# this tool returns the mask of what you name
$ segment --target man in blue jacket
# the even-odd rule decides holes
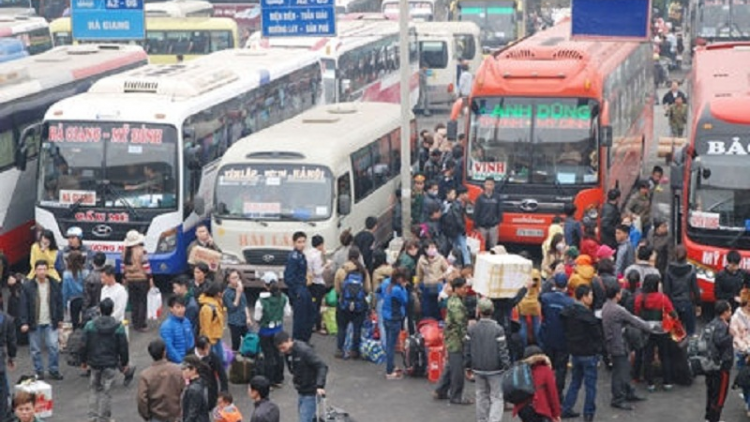
[[[193,330],[190,321],[185,316],[186,309],[184,297],[173,295],[168,300],[168,306],[170,314],[161,325],[160,330],[160,335],[166,344],[167,358],[170,362],[181,363],[188,352],[194,348],[194,339]]]
[[[561,314],[565,308],[574,305],[574,300],[567,293],[568,278],[563,272],[554,275],[554,286],[551,292],[543,293],[540,298],[542,309],[542,324],[540,332],[544,353],[550,358],[555,374],[558,394],[562,400],[569,357],[567,347],[563,321]]]
[[[293,339],[300,340],[309,343],[312,333],[315,321],[314,306],[311,295],[307,286],[307,260],[304,252],[306,245],[307,235],[302,231],[293,233],[294,250],[289,255],[284,272],[284,282],[287,287],[291,306],[293,309]]]

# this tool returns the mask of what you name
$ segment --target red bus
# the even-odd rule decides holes
[[[472,199],[478,195],[485,178],[496,179],[496,191],[503,199],[504,219],[499,228],[500,242],[531,244],[542,244],[554,216],[562,215],[564,204],[571,202],[577,205],[577,218],[597,218],[608,188],[619,187],[625,199],[642,171],[644,154],[651,142],[653,130],[653,107],[652,48],[650,43],[626,42],[574,41],[570,39],[571,25],[569,20],[523,40],[486,58],[475,75],[465,123],[466,151],[465,180]]]
[[[704,302],[714,302],[714,275],[726,265],[726,253],[734,248],[741,253],[740,267],[750,270],[750,168],[747,163],[750,152],[750,116],[747,112],[750,102],[747,92],[747,68],[750,64],[750,42],[712,44],[697,48],[693,57],[692,80],[693,96],[691,100],[689,145],[677,153],[672,165],[673,221],[676,235],[687,248],[689,261],[698,269],[698,280]]]

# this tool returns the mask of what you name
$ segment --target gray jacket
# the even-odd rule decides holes
[[[481,318],[477,323],[469,327],[466,338],[465,357],[466,367],[472,369],[475,373],[487,375],[496,374],[508,369],[511,363],[506,337],[503,328],[494,319],[486,318]]]
[[[618,304],[614,300],[610,299],[605,302],[602,311],[602,321],[603,325],[605,346],[608,352],[613,356],[624,356],[628,354],[628,349],[623,334],[623,330],[626,325],[631,325],[644,331],[651,332],[651,329],[648,323],[640,318],[633,315],[626,309]]]

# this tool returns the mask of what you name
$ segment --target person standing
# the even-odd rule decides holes
[[[427,241],[424,255],[420,256],[417,262],[416,274],[417,282],[421,291],[421,302],[422,316],[440,319],[440,311],[438,307],[438,298],[439,294],[442,289],[442,285],[445,274],[449,267],[448,261],[439,253],[436,241],[431,239]]]
[[[250,381],[248,389],[248,395],[253,402],[254,410],[249,422],[280,422],[280,411],[277,405],[269,400],[271,384],[266,377],[260,375],[253,377]]]
[[[200,297],[206,290],[212,277],[212,274],[207,264],[203,262],[198,262],[194,267],[192,271],[193,275],[192,290],[193,296],[197,301]]]
[[[311,422],[315,416],[317,397],[325,396],[325,389],[328,367],[323,361],[306,342],[292,339],[286,331],[281,331],[274,336],[274,343],[279,352],[287,356],[287,365],[293,376],[293,383],[298,393],[298,404],[299,422]]]
[[[252,324],[250,312],[244,292],[243,281],[239,271],[235,269],[231,269],[226,272],[226,288],[222,296],[223,305],[227,312],[227,324],[229,328],[231,336],[231,348],[234,353],[239,351],[242,340],[248,331],[248,326]]]
[[[207,395],[208,403],[216,403],[220,391],[228,391],[228,377],[224,366],[219,356],[212,351],[210,342],[206,336],[200,336],[196,339],[195,346],[186,356],[196,356],[203,364],[198,367],[198,371],[207,390]]]
[[[82,368],[90,371],[89,411],[88,416],[90,422],[111,422],[112,418],[110,389],[120,366],[128,372],[129,357],[128,342],[123,325],[113,317],[114,303],[111,299],[105,299],[100,302],[99,307],[101,315],[86,324],[83,330],[83,343],[79,354]]]
[[[583,232],[580,221],[576,220],[575,215],[577,208],[575,204],[571,202],[564,204],[564,212],[566,216],[563,228],[565,241],[568,246],[574,246],[580,250],[580,243],[583,237]]]
[[[499,235],[498,226],[502,221],[502,203],[498,195],[495,194],[495,180],[492,178],[486,178],[484,182],[483,192],[476,198],[473,217],[475,226],[485,242],[485,250],[490,250],[497,244]]]
[[[21,331],[29,334],[33,364],[38,379],[44,379],[44,367],[41,354],[42,341],[46,344],[48,355],[48,365],[50,379],[62,381],[63,377],[59,371],[58,329],[62,324],[64,314],[62,293],[60,283],[48,276],[49,265],[47,261],[41,260],[36,262],[34,267],[35,277],[25,283],[22,287],[20,310]]]
[[[395,351],[399,334],[404,326],[404,320],[406,316],[406,306],[408,302],[408,294],[405,287],[408,282],[408,274],[401,269],[397,268],[389,278],[386,278],[380,287],[380,298],[379,300],[382,304],[381,312],[385,329],[386,375],[386,379],[390,380],[394,380],[402,378],[402,374],[396,371],[394,363]]]
[[[85,257],[77,250],[70,251],[65,259],[66,265],[62,278],[63,304],[64,308],[69,309],[73,329],[77,329],[81,327],[81,319],[83,308],[83,299],[84,281],[90,272],[85,268],[86,262]]]
[[[289,255],[284,272],[284,282],[287,286],[289,297],[293,311],[293,337],[298,340],[309,342],[312,335],[314,323],[314,307],[312,301],[312,297],[307,286],[307,272],[308,274],[307,262],[304,252],[307,240],[307,235],[302,231],[293,233],[294,250]]]
[[[190,323],[193,333],[195,339],[199,332],[199,322],[198,318],[199,312],[199,307],[195,297],[192,295],[189,287],[190,281],[186,275],[180,275],[172,281],[172,291],[174,295],[183,299],[185,308],[185,317]]]
[[[616,227],[620,224],[621,219],[621,215],[618,204],[621,194],[619,189],[615,188],[608,191],[607,196],[607,202],[603,205],[602,210],[600,230],[602,244],[608,246],[613,249],[616,249],[618,242],[616,241],[615,232]]]
[[[455,190],[457,197],[451,202],[447,211],[441,218],[441,230],[450,240],[453,248],[457,248],[461,253],[461,267],[471,265],[471,254],[468,248],[466,230],[466,205],[469,201],[468,195],[468,191],[465,186],[458,186]]]
[[[216,244],[213,239],[207,225],[204,223],[199,223],[196,227],[195,231],[196,239],[189,244],[187,250],[187,256],[190,257],[191,252],[194,247],[198,246],[217,252],[222,252],[220,248]]]
[[[0,420],[5,420],[9,413],[8,405],[10,394],[8,386],[10,378],[8,372],[15,369],[15,360],[17,351],[16,334],[16,328],[12,317],[0,309]]]
[[[427,117],[431,116],[430,105],[428,90],[428,82],[429,74],[430,70],[423,57],[420,64],[419,77],[419,93],[416,110],[420,110],[421,114]]]
[[[730,373],[732,367],[734,356],[733,340],[732,335],[729,329],[729,324],[732,314],[732,309],[729,303],[724,300],[717,300],[715,307],[715,313],[716,317],[709,323],[713,329],[712,341],[716,351],[716,355],[720,360],[720,370],[706,372],[705,380],[707,389],[706,398],[705,420],[708,422],[719,422],[721,415],[728,393]]]
[[[630,214],[634,217],[640,217],[642,237],[647,237],[649,231],[651,227],[651,194],[649,182],[645,180],[637,182],[638,187],[637,191],[633,193],[625,208],[626,212]]]
[[[540,336],[545,354],[550,358],[555,374],[557,391],[561,397],[563,393],[569,358],[562,314],[565,309],[573,305],[574,301],[567,293],[568,277],[563,273],[554,274],[554,286],[551,292],[542,293],[539,299],[541,303],[542,317],[542,323],[540,331]]]
[[[452,280],[451,285],[452,290],[451,295],[447,302],[447,310],[444,333],[446,350],[448,354],[447,364],[433,394],[434,398],[439,399],[448,398],[452,404],[466,405],[473,404],[474,401],[463,397],[464,383],[464,366],[463,355],[468,323],[468,315],[463,300],[469,290],[465,279],[460,277]]]
[[[128,300],[128,293],[124,286],[116,281],[114,268],[110,265],[105,265],[101,272],[101,282],[102,286],[100,295],[101,301],[109,297],[114,303],[114,308],[112,316],[119,322],[123,322],[125,318],[125,313]]]
[[[133,328],[137,331],[144,332],[147,330],[146,308],[147,302],[147,293],[149,289],[151,281],[151,269],[147,254],[144,247],[145,237],[136,230],[132,230],[127,233],[124,243],[124,248],[121,267],[124,281],[128,289],[128,295],[131,307],[131,316]]]
[[[153,361],[152,365],[140,373],[137,397],[138,413],[145,422],[176,422],[180,420],[181,414],[181,397],[185,384],[179,365],[169,362],[166,358],[166,346],[162,339],[155,339],[148,344],[148,352]]]
[[[738,251],[733,249],[728,252],[726,256],[726,266],[716,275],[714,289],[715,287],[715,296],[717,300],[725,300],[731,305],[733,311],[737,309],[739,305],[738,300],[742,287],[746,285],[750,279],[747,272],[740,268],[741,255]]]
[[[282,293],[278,285],[278,280],[275,272],[266,272],[262,277],[266,291],[260,293],[259,297],[255,304],[254,313],[254,318],[259,327],[260,346],[265,359],[266,375],[273,386],[279,387],[283,384],[284,376],[284,360],[274,343],[274,335],[283,330],[283,319],[292,315],[292,310],[290,306],[288,297]]]
[[[666,110],[670,106],[675,103],[675,102],[678,97],[682,98],[683,102],[687,104],[687,98],[684,92],[679,89],[679,81],[673,80],[670,86],[670,90],[663,96],[662,103]]]
[[[674,252],[675,260],[668,265],[663,284],[663,291],[669,298],[672,302],[679,317],[679,320],[684,323],[686,332],[688,336],[692,336],[696,331],[696,313],[700,308],[701,293],[697,281],[697,274],[693,265],[687,262],[687,252],[685,246],[681,244],[674,247]]]
[[[314,235],[311,240],[312,248],[305,252],[308,267],[311,278],[308,288],[312,298],[314,307],[315,323],[315,330],[322,334],[321,304],[327,291],[326,282],[324,275],[332,268],[332,262],[326,259],[325,239],[320,235]]]
[[[736,354],[738,368],[742,368],[748,365],[747,359],[750,354],[750,302],[747,297],[743,297],[742,305],[733,313],[730,323],[729,330],[733,338],[733,347]],[[742,395],[744,400],[747,416],[750,417],[750,388],[746,387],[742,387]]]
[[[354,238],[354,244],[359,250],[366,268],[369,273],[372,273],[373,269],[373,261],[372,256],[373,252],[376,247],[376,242],[375,233],[378,227],[378,221],[376,217],[372,216],[368,216],[365,220],[365,229],[356,234]]]
[[[167,351],[167,357],[169,361],[177,364],[181,363],[187,352],[194,347],[194,342],[193,329],[189,320],[185,317],[186,309],[184,299],[179,296],[173,295],[168,299],[167,303],[170,314],[162,323],[160,329],[160,337],[164,340]]]
[[[468,99],[471,94],[472,87],[473,83],[473,76],[470,70],[469,63],[464,60],[460,65],[460,73],[458,85],[458,94],[460,98],[464,99],[464,102],[468,101]]]
[[[626,268],[635,263],[635,254],[632,243],[630,241],[629,237],[630,227],[621,224],[617,226],[615,233],[616,240],[618,243],[616,250],[614,275],[619,278],[624,277]]]
[[[653,253],[653,251],[651,247],[647,245],[641,245],[636,252],[636,260],[632,265],[628,266],[623,270],[622,274],[626,276],[632,271],[636,271],[639,275],[640,280],[645,280],[646,276],[651,274],[660,275],[659,271],[653,266],[651,260]]]
[[[224,352],[222,340],[226,317],[221,300],[221,284],[214,282],[209,282],[205,293],[199,299],[199,303],[201,307],[199,312],[200,330],[199,334],[207,337],[211,344],[212,351],[220,358],[223,364],[224,358]]]
[[[478,301],[477,306],[480,317],[479,321],[469,327],[467,332],[466,365],[470,370],[475,379],[476,412],[477,422],[500,422],[504,411],[503,395],[501,385],[502,373],[510,367],[511,363],[506,334],[502,327],[493,319],[494,307],[491,300],[483,298]]]
[[[562,418],[576,418],[581,415],[573,410],[582,382],[585,386],[585,400],[583,410],[584,422],[593,422],[596,409],[597,377],[598,356],[603,353],[603,337],[599,322],[595,316],[592,307],[594,298],[591,286],[583,284],[577,287],[574,292],[576,301],[573,305],[563,310],[561,314],[566,338],[567,348],[572,357],[572,378],[562,406]]]
[[[189,356],[181,363],[182,374],[187,385],[182,396],[182,422],[209,422],[210,406],[207,400],[207,394],[206,387],[199,373],[199,367],[204,364],[195,356]]]
[[[343,358],[348,357],[354,359],[358,359],[361,340],[361,331],[368,309],[366,297],[372,290],[369,273],[360,262],[360,253],[358,247],[352,247],[349,252],[349,260],[337,271],[334,281],[334,285],[338,298],[338,307],[336,313],[337,326],[339,327],[337,339],[337,349],[335,353],[336,358]],[[353,326],[352,345],[352,351],[344,350],[347,328],[350,322]]]
[[[53,234],[49,229],[43,229],[40,234],[37,241],[32,245],[30,253],[30,263],[31,269],[26,278],[31,279],[35,277],[36,269],[36,263],[43,260],[47,262],[48,268],[48,277],[57,281],[61,281],[60,275],[54,267],[59,252],[58,247]]]
[[[653,230],[650,231],[647,237],[647,245],[656,253],[656,257],[654,266],[658,270],[660,274],[665,275],[666,273],[670,257],[670,248],[672,245],[672,240],[670,235],[667,221],[660,218],[655,218],[653,224]]]
[[[106,263],[106,255],[100,251],[94,254],[92,261],[93,263],[93,267],[84,280],[83,298],[82,309],[85,311],[94,307],[98,307],[101,299],[102,284],[101,277],[102,272]]]
[[[71,226],[66,232],[65,236],[68,241],[68,245],[63,248],[58,254],[54,264],[57,272],[62,274],[66,267],[70,253],[74,251],[80,253],[83,258],[83,268],[88,270],[92,268],[93,253],[87,246],[83,244],[83,232],[81,228],[76,226]]]
[[[672,340],[670,334],[662,329],[663,321],[667,314],[673,317],[677,316],[672,303],[667,296],[659,291],[660,279],[659,274],[647,274],[643,280],[642,293],[635,298],[634,305],[635,314],[651,324],[653,331],[644,350],[643,358],[645,366],[645,378],[649,392],[655,391],[654,372],[654,363],[657,351],[661,369],[664,390],[669,391],[673,388],[672,381],[673,376],[672,367],[672,359],[669,353]]]
[[[684,135],[684,131],[687,124],[688,108],[683,98],[678,96],[672,105],[670,105],[666,113],[668,118],[670,129],[670,136],[675,137],[681,137]]]

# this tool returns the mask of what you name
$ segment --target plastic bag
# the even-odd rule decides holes
[[[338,334],[338,328],[336,320],[336,307],[329,307],[324,310],[322,314],[323,324],[328,334],[333,336]]]
[[[161,317],[162,309],[162,297],[161,293],[158,288],[154,287],[148,291],[147,298],[147,318],[150,320],[157,320]]]

